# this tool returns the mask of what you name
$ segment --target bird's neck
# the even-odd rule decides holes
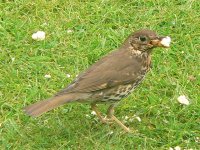
[[[144,51],[136,50],[132,48],[129,48],[129,52],[131,56],[129,57],[134,58],[136,58],[141,65],[142,65],[144,70],[148,71],[150,69],[151,63],[151,55],[150,55],[152,50],[151,49],[149,50]]]
[[[130,46],[128,49],[129,52],[131,52],[131,56],[132,55],[140,57],[147,57],[151,54],[152,50],[153,49],[144,50],[138,49],[134,47]]]

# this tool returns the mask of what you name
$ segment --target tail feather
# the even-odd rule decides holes
[[[77,100],[76,95],[71,94],[67,94],[62,96],[57,96],[41,101],[38,102],[29,106],[25,107],[24,110],[28,115],[35,117],[39,116],[46,112],[51,110],[65,103],[66,103]]]

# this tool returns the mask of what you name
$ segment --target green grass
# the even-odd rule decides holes
[[[5,0],[0,2],[0,122],[0,149],[105,149],[143,149],[168,149],[171,147],[179,146],[183,149],[199,149],[200,147],[200,114],[200,75],[199,69],[200,48],[200,3],[196,0],[168,0],[152,1],[148,0],[130,1],[125,1],[103,0],[80,2],[76,0],[72,1],[35,1],[25,0],[7,1]],[[122,129],[115,125],[103,125],[93,116],[89,118],[85,116],[91,113],[90,106],[85,104],[69,104],[54,110],[36,119],[27,116],[22,112],[23,107],[40,100],[49,97],[72,81],[78,73],[85,69],[101,57],[119,46],[130,33],[141,28],[148,28],[157,31],[159,34],[171,36],[173,41],[170,49],[166,50],[162,49],[155,49],[153,55],[153,68],[144,81],[128,98],[124,99],[116,109],[116,115],[121,121],[124,116],[132,117],[135,113],[142,119],[141,123],[136,120],[125,124],[135,131],[135,134],[126,134],[122,132]],[[31,39],[31,34],[39,30],[45,31],[47,36],[45,41],[35,41]],[[190,106],[183,106],[177,102],[177,97],[181,95],[189,96],[190,102]],[[51,79],[44,78],[44,74],[51,74]],[[193,76],[197,79],[193,81],[189,80],[189,76]],[[105,111],[107,106],[101,105],[101,110]],[[73,33],[67,33],[68,29],[73,30]],[[70,78],[66,78],[66,74],[71,74]],[[112,130],[114,134],[109,134]],[[15,58],[14,62],[11,58]]]

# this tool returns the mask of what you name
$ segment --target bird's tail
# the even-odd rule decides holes
[[[29,115],[35,117],[39,116],[46,112],[51,110],[65,103],[66,103],[77,100],[77,95],[71,94],[64,94],[66,95],[57,96],[41,101],[40,101],[36,103],[31,105],[24,108],[25,112]]]

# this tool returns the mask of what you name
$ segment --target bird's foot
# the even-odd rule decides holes
[[[113,115],[112,114],[112,118],[111,116],[112,120],[113,120],[120,126],[124,129],[125,132],[129,133],[133,132],[127,127]]]
[[[101,122],[104,124],[112,124],[113,123],[113,119],[106,116],[105,117],[101,119]]]

